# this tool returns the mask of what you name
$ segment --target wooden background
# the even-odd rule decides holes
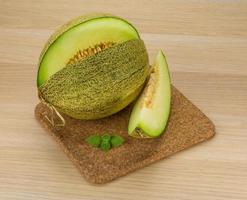
[[[122,1],[90,0],[86,1],[74,0],[41,0],[37,1],[29,0],[0,0],[0,200],[18,199],[27,200],[47,199],[51,200],[84,199],[96,200],[159,199],[185,199],[206,200],[247,199],[247,1],[231,0],[154,0]],[[138,28],[146,44],[152,60],[158,49],[164,49],[170,66],[173,84],[178,88],[213,120],[216,126],[217,134],[212,140],[175,155],[169,158],[105,185],[99,186],[90,185],[79,174],[77,170],[55,143],[41,128],[34,118],[33,111],[35,106],[38,102],[35,83],[36,79],[38,57],[44,43],[56,27],[76,16],[87,13],[96,11],[112,13],[128,19]]]

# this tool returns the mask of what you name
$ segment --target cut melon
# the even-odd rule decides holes
[[[39,97],[41,101],[58,111],[77,119],[82,119],[87,120],[103,118],[119,111],[131,103],[140,93],[147,77],[149,69],[148,56],[144,43],[139,37],[137,30],[131,24],[125,20],[115,16],[103,14],[92,14],[94,15],[84,16],[71,21],[63,26],[52,35],[49,39],[40,55],[38,75],[37,82]]]
[[[171,97],[171,88],[170,77],[167,63],[164,55],[161,50],[159,51],[154,64],[152,67],[150,76],[147,84],[143,92],[137,101],[133,108],[130,118],[128,127],[128,131],[129,135],[136,137],[157,137],[163,133],[168,121],[170,111]]]

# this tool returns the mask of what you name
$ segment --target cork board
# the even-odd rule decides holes
[[[172,89],[172,102],[171,113],[167,127],[164,134],[161,137],[153,139],[139,139],[128,136],[127,132],[127,128],[129,116],[131,110],[131,106],[128,107],[116,114],[106,118],[98,120],[86,121],[73,119],[67,116],[63,115],[66,121],[66,126],[61,128],[53,128],[44,115],[51,115],[50,110],[44,105],[40,103],[36,106],[35,113],[36,118],[44,128],[55,140],[61,147],[64,152],[72,161],[87,181],[98,184],[105,183],[162,159],[175,153],[211,138],[215,133],[215,129],[213,123],[196,107],[174,87]],[[104,152],[99,149],[91,147],[83,141],[89,134],[102,134],[106,132],[112,134],[116,133],[124,137],[126,142],[120,147],[114,148],[107,152]]]

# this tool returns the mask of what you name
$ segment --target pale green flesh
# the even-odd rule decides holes
[[[118,18],[110,17],[103,17],[90,20],[80,24],[70,29],[61,35],[49,48],[46,52],[39,67],[38,79],[37,82],[38,86],[42,85],[51,76],[60,70],[65,67],[70,58],[74,56],[78,50],[86,49],[90,46],[93,46],[101,42],[109,42],[119,43],[134,39],[140,38],[137,32],[134,27],[133,27],[125,21]]]
[[[138,136],[137,132],[141,132],[143,137],[156,137],[160,135],[164,130],[166,126],[169,116],[170,111],[171,95],[171,87],[170,80],[169,71],[165,57],[161,50],[159,51],[153,66],[158,68],[158,74],[156,74],[157,78],[155,80],[154,85],[154,93],[149,97],[151,101],[151,106],[145,106],[147,105],[143,102],[147,100],[147,97],[144,89],[144,91],[135,104],[130,117],[128,129],[128,134],[134,136]]]

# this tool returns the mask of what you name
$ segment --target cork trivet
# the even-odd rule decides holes
[[[56,141],[76,166],[85,179],[92,183],[105,183],[162,159],[177,152],[204,141],[212,137],[215,133],[214,125],[204,114],[187,99],[174,87],[172,89],[172,104],[171,113],[168,124],[164,134],[160,137],[155,139],[138,139],[128,136],[127,132],[127,128],[129,116],[131,110],[130,106],[116,114],[106,118],[98,120],[86,121],[73,119],[67,116],[63,115],[66,121],[65,127],[59,128],[53,128],[44,116],[50,114],[50,109],[41,103],[36,106],[35,115],[37,119],[49,134],[51,134]],[[107,152],[104,152],[99,149],[90,146],[84,142],[85,138],[91,134],[102,134],[107,133],[113,134],[116,133],[124,137],[126,142],[118,148],[114,148]]]

